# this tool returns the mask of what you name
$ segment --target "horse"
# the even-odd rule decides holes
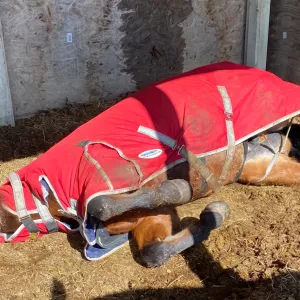
[[[177,88],[184,77],[180,76],[162,81],[139,92],[127,101],[121,101],[118,107],[122,115],[114,128],[106,129],[110,122],[115,121],[117,110],[109,109],[105,115],[90,121],[64,139],[23,169],[11,174],[8,181],[0,187],[0,230],[3,236],[17,236],[15,232],[36,233],[50,233],[58,230],[71,231],[79,224],[80,231],[94,251],[112,246],[117,247],[118,238],[131,235],[137,245],[143,265],[147,267],[157,267],[166,263],[171,257],[208,238],[211,231],[221,226],[230,217],[230,210],[225,201],[213,201],[200,214],[199,220],[182,229],[178,229],[179,221],[176,214],[176,207],[206,197],[223,186],[236,182],[248,185],[298,185],[300,181],[300,164],[296,156],[298,150],[297,145],[289,136],[297,136],[297,131],[291,120],[299,114],[298,104],[293,107],[286,102],[282,113],[267,114],[266,119],[258,117],[262,124],[254,124],[251,135],[245,133],[242,139],[237,140],[232,131],[232,107],[245,107],[245,103],[239,106],[231,99],[233,106],[228,108],[228,98],[235,98],[235,94],[228,88],[228,93],[222,89],[218,89],[221,95],[218,99],[225,107],[225,120],[214,122],[220,126],[209,127],[207,135],[212,135],[212,131],[224,130],[227,147],[223,147],[221,139],[214,139],[212,143],[221,143],[217,150],[204,152],[202,156],[196,155],[185,146],[190,144],[191,149],[197,141],[193,138],[208,127],[210,123],[193,127],[191,141],[187,135],[176,136],[176,140],[183,142],[173,146],[175,135],[171,138],[158,130],[165,115],[179,116],[177,104],[173,102],[174,112],[163,110],[156,119],[147,103],[143,102],[142,120],[149,113],[155,128],[154,132],[140,125],[138,131],[145,136],[145,141],[138,140],[137,144],[146,144],[152,151],[143,151],[133,159],[132,150],[124,151],[112,145],[111,140],[121,141],[131,145],[136,132],[123,132],[135,119],[126,116],[126,110],[129,106],[134,117],[144,95],[149,95],[154,87],[168,95],[168,102],[172,97],[168,88],[163,89],[165,83],[173,82]],[[237,82],[239,78],[254,73],[261,85],[256,82],[253,87],[259,91],[254,98],[261,95],[260,86],[264,87],[264,97],[268,91],[268,87],[273,93],[270,98],[276,99],[276,92],[282,94],[282,88],[286,83],[269,72],[226,62],[207,66],[185,73],[183,85],[186,91],[191,89],[189,83],[199,76],[223,82],[219,74],[225,74],[239,93],[237,99],[242,98]],[[92,225],[92,232],[100,232],[108,234],[97,242],[94,237],[89,239],[88,223]],[[110,141],[90,141],[88,134],[96,128],[97,133]],[[205,95],[210,101],[215,97],[205,82],[201,81],[204,91],[201,95],[201,100]],[[77,195],[74,200],[74,192],[67,194],[68,208],[63,203],[64,194],[71,190],[76,190]],[[187,103],[196,103],[200,100],[191,100],[198,92],[185,101],[184,112],[188,111]],[[149,176],[141,182],[139,176],[146,173],[143,163],[149,168]],[[196,118],[189,115],[184,120],[185,124],[193,124]],[[155,162],[159,157],[164,165],[157,167]],[[293,91],[298,88],[289,82],[288,87]],[[78,207],[78,201],[84,197],[84,205]],[[32,203],[21,206],[29,198]],[[200,145],[206,144],[202,135]],[[175,121],[181,131],[183,125]],[[290,95],[285,91],[286,99],[290,99]],[[103,184],[109,186],[108,190],[103,189]],[[108,177],[118,178],[115,182]],[[65,161],[68,167],[61,167]],[[196,109],[193,105],[189,113]],[[67,183],[62,183],[68,175]],[[121,133],[115,133],[118,127]],[[266,76],[264,82],[261,76]],[[204,103],[205,108],[210,104]]]

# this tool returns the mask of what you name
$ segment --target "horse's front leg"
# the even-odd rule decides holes
[[[229,215],[229,207],[223,202],[211,202],[200,215],[200,220],[174,235],[172,235],[172,223],[169,217],[158,215],[160,216],[151,216],[144,218],[140,224],[133,229],[133,235],[138,246],[143,264],[149,267],[156,267],[164,264],[173,256],[180,253],[193,245],[201,243],[208,238],[211,231],[216,228],[220,227]]]
[[[90,201],[87,206],[87,211],[90,215],[95,217],[102,221],[106,221],[115,216],[120,215],[127,211],[138,209],[154,209],[163,206],[171,205],[176,206],[188,203],[192,198],[192,189],[189,183],[182,179],[176,179],[174,180],[167,180],[158,185],[151,188],[143,188],[131,194],[111,195],[105,195],[96,197]]]

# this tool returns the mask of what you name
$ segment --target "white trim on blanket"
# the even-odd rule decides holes
[[[41,184],[41,180],[45,180],[52,192],[57,202],[64,211],[65,209],[65,208],[62,204],[55,190],[50,182],[50,181],[46,175],[40,175],[38,179]],[[44,198],[44,200],[47,204],[48,203],[47,199]]]
[[[84,250],[84,254],[87,259],[91,261],[95,261],[99,260],[104,259],[104,258],[109,256],[121,248],[129,244],[129,239],[128,241],[116,247],[112,250],[111,250],[107,253],[98,258],[92,258],[88,257],[88,255],[86,253],[86,249],[89,245],[87,242],[85,245]]]
[[[0,236],[4,237],[5,241],[6,242],[10,242],[15,238],[18,236],[18,235],[25,227],[22,223],[18,228],[13,234],[1,233],[0,232]],[[61,224],[65,227],[72,232],[76,232],[79,231],[80,225],[80,223],[77,229],[71,229],[71,228],[68,224],[55,219],[56,222]],[[40,219],[36,219],[38,220],[34,220],[35,224],[44,224],[44,222]],[[49,234],[48,232],[47,234]]]

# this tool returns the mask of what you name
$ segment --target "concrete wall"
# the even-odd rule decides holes
[[[243,59],[244,31],[246,0],[93,0],[0,0],[0,17],[3,25],[4,39],[10,84],[15,117],[20,118],[31,115],[40,110],[63,106],[66,102],[111,101],[121,94],[138,89],[154,81],[206,64],[226,59],[241,63]]]

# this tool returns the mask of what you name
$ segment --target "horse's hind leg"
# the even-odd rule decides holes
[[[150,216],[146,218],[133,230],[133,234],[141,254],[141,258],[145,266],[152,267],[159,266],[165,263],[173,256],[196,244],[201,242],[208,238],[210,231],[220,226],[229,214],[229,207],[223,202],[213,202],[207,206],[205,210],[201,213],[199,221],[191,225],[187,228],[172,236],[172,223],[170,217],[159,217]]]
[[[285,185],[289,186],[294,185],[300,185],[300,163],[295,160],[294,158],[289,156],[292,148],[291,142],[288,139],[283,151],[284,152],[280,154],[274,165],[272,169],[263,181],[259,181],[265,174],[268,167],[269,166],[274,154],[268,153],[262,149],[261,155],[258,154],[251,159],[245,162],[241,175],[238,181],[242,183],[257,185],[267,184],[280,185]]]
[[[300,185],[300,164],[292,158],[285,155],[280,155],[278,159],[273,167],[271,171],[265,179],[259,182],[258,181],[263,177],[270,162],[270,159],[263,158],[254,160],[247,163],[245,165],[241,175],[238,181],[242,183],[257,185],[284,185],[289,186],[296,185]]]

